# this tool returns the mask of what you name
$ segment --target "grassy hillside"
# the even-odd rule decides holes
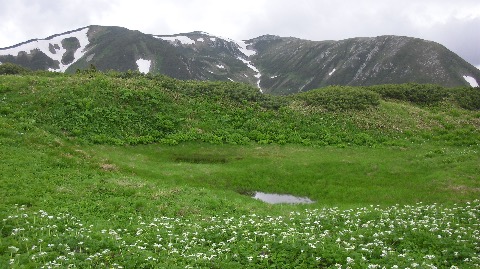
[[[100,73],[85,71],[75,75],[44,73],[0,76],[0,236],[0,268],[78,267],[83,268],[236,268],[240,267],[359,268],[397,267],[477,268],[480,263],[478,237],[480,180],[479,129],[480,118],[478,89],[466,88],[448,89],[430,85],[387,85],[363,88],[331,87],[291,96],[262,95],[248,85],[232,83],[180,81],[161,76],[144,76],[137,73]],[[249,197],[255,191],[283,193],[309,197],[317,202],[307,205],[270,205]]]
[[[472,145],[479,143],[478,121],[480,97],[478,89],[466,88],[446,89],[438,86],[412,84],[365,87],[330,87],[287,97],[281,96],[263,95],[255,88],[242,84],[230,82],[210,82],[180,81],[162,76],[143,76],[137,73],[115,73],[108,75],[92,72],[74,76],[61,75],[41,76],[3,76],[0,90],[5,98],[1,113],[14,118],[29,119],[33,124],[56,134],[95,143],[119,144],[142,144],[156,142],[175,144],[188,141],[200,141],[217,144],[246,144],[253,142],[264,144],[277,144],[334,145],[338,146],[357,145],[371,146],[386,143],[402,144],[417,141],[437,140],[451,144]]]

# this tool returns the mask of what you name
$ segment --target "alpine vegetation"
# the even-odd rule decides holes
[[[285,96],[260,92],[256,84],[227,81],[180,80],[152,72],[159,63],[144,55],[132,59],[136,72],[100,71],[95,65],[73,72],[33,71],[11,63],[0,64],[0,268],[363,268],[480,268],[480,144],[480,92],[478,86],[446,87],[434,84],[407,83],[366,86],[328,86]],[[267,203],[254,197],[260,193],[300,197],[309,203]],[[175,48],[191,44],[184,38],[152,39]],[[275,77],[265,72],[252,59],[260,54],[245,55],[235,55],[252,63],[261,73],[260,80]],[[203,33],[196,33],[195,42],[219,41]],[[234,68],[226,63],[217,62],[212,67],[220,71]],[[109,34],[98,27],[97,38],[109,40]],[[248,54],[249,44],[234,44]],[[247,67],[247,71],[257,80],[254,69]],[[81,63],[83,56],[66,69]],[[337,69],[329,75],[334,77],[341,69]],[[71,56],[77,58],[73,48]]]
[[[154,268],[159,267],[206,268],[230,268],[237,267],[260,268],[277,267],[286,268],[478,268],[480,264],[480,233],[479,228],[480,200],[468,203],[446,206],[420,204],[385,207],[373,206],[344,210],[336,208],[310,209],[290,212],[284,216],[252,215],[234,215],[227,213],[195,220],[161,216],[132,216],[127,223],[100,225],[86,223],[77,217],[67,213],[50,213],[43,210],[33,211],[23,206],[15,207],[16,212],[2,220],[2,246],[11,267],[34,266],[41,268],[101,267],[116,268]]]

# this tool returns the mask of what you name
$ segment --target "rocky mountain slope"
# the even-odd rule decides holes
[[[42,39],[35,39],[10,47],[0,49],[0,63],[8,62],[18,64],[36,70],[48,70],[62,72],[73,72],[93,65],[100,70],[116,70],[120,71],[135,70],[146,73],[163,74],[179,79],[236,81],[258,86],[264,93],[287,94],[309,90],[329,85],[367,85],[414,82],[439,84],[445,86],[477,86],[480,81],[480,71],[457,55],[438,43],[409,37],[385,36],[366,38],[354,38],[338,41],[312,41],[289,37],[282,37],[267,35],[244,41],[236,41],[226,38],[214,36],[204,32],[196,32],[174,35],[151,35],[119,27],[90,26]]]

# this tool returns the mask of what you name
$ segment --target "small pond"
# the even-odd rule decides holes
[[[315,202],[306,197],[297,197],[292,195],[284,194],[267,193],[259,192],[255,192],[255,194],[253,198],[272,204],[284,203],[295,204],[308,204],[313,203]]]

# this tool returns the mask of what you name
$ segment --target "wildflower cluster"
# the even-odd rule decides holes
[[[41,268],[95,267],[124,268],[145,268],[179,266],[187,268],[212,266],[262,268],[269,267],[300,268],[480,268],[480,200],[448,207],[437,205],[392,206],[385,208],[374,206],[348,210],[340,210],[336,208],[317,209],[294,212],[284,216],[235,215],[227,213],[219,216],[191,219],[164,217],[149,218],[143,217],[131,218],[129,223],[119,225],[112,223],[111,227],[88,225],[72,215],[62,213],[51,214],[41,210],[30,212],[26,207],[17,207],[17,212],[2,220],[0,232],[4,238],[0,242],[0,262],[4,260],[10,267],[30,266]]]

